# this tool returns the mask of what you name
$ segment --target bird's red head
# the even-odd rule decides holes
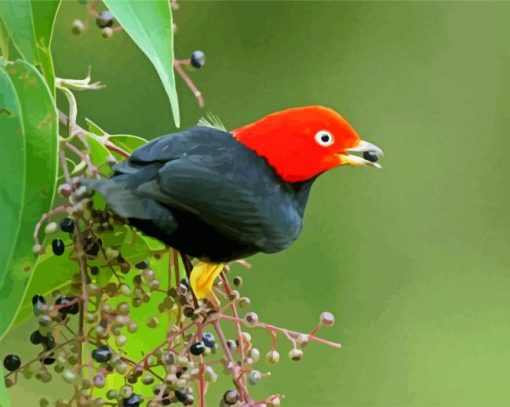
[[[334,110],[320,106],[309,106],[288,109],[271,114],[253,123],[232,131],[237,140],[266,159],[275,170],[285,181],[292,182],[306,181],[326,171],[344,164],[356,166],[367,166],[380,167],[375,162],[382,153],[379,148],[369,143],[362,141],[356,132],[345,119]],[[366,155],[367,159],[350,154],[354,152],[368,152],[372,153],[372,159]]]

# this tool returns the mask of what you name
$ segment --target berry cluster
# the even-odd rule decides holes
[[[280,354],[277,348],[277,335],[282,334],[290,340],[292,347],[288,355],[291,360],[300,361],[308,341],[337,345],[314,336],[321,327],[333,325],[334,317],[324,312],[317,327],[308,334],[298,333],[261,322],[257,314],[249,309],[252,301],[238,293],[244,282],[241,276],[234,276],[229,283],[230,266],[215,284],[215,291],[223,305],[219,306],[206,300],[197,300],[189,286],[190,259],[169,248],[151,249],[144,244],[144,238],[108,209],[97,209],[94,196],[79,186],[79,179],[70,179],[68,184],[58,189],[70,201],[60,222],[48,222],[44,230],[47,235],[63,232],[69,236],[53,240],[50,246],[55,256],[67,255],[70,262],[76,262],[79,270],[74,274],[67,290],[56,291],[48,295],[37,294],[32,298],[33,312],[38,326],[29,336],[30,343],[41,348],[37,357],[23,364],[19,355],[11,354],[4,357],[7,387],[15,384],[20,373],[26,380],[34,378],[48,384],[56,374],[76,389],[74,403],[55,400],[55,405],[99,406],[113,405],[134,407],[144,405],[155,407],[173,404],[205,406],[206,387],[218,379],[219,370],[232,377],[233,388],[225,391],[219,406],[260,406],[275,407],[279,405],[283,395],[275,394],[262,401],[253,401],[247,387],[256,385],[271,373],[258,368],[262,352],[253,344],[249,329],[260,328],[267,330],[273,339],[272,347],[265,354],[265,362],[270,366],[279,362]],[[143,343],[130,346],[130,340],[149,334],[162,339],[155,347],[146,349]],[[230,339],[221,326],[226,323],[234,324],[237,333]],[[49,405],[49,400],[43,399],[40,405]]]

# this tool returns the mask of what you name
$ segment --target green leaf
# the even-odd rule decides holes
[[[108,172],[107,165],[103,165],[108,162],[108,158],[111,154],[106,147],[93,137],[86,137],[89,144],[89,150],[91,162],[97,167],[101,167],[102,169],[106,169],[107,174]]]
[[[4,379],[0,380],[0,407],[11,407],[6,388],[5,389]],[[1,365],[0,368],[0,378],[3,378],[3,371]]]
[[[87,126],[90,132],[97,135],[98,136],[104,136],[108,134],[108,133],[101,128],[95,123],[91,120],[87,118],[85,120],[87,124]]]
[[[33,241],[32,235],[35,225],[43,214],[51,208],[55,191],[57,172],[58,125],[57,112],[47,85],[42,77],[34,67],[23,61],[0,66],[0,116],[0,171],[4,176],[0,188],[0,216],[3,220],[0,227],[1,238],[0,245],[0,307],[2,314],[0,321],[0,339],[10,325],[15,316],[32,274],[36,258],[32,251]]]
[[[142,239],[145,244],[150,251],[158,251],[166,249],[166,245],[160,241],[154,238],[148,236],[140,232],[137,232],[139,238]]]
[[[50,49],[54,23],[61,0],[32,1],[28,0],[18,0],[16,1],[0,1],[0,15],[15,46],[22,57],[27,61],[33,64],[39,64],[43,71],[48,84],[53,93],[55,79],[52,59]]]
[[[2,56],[5,60],[8,60],[9,56],[9,39],[8,34],[6,28],[1,19],[0,20],[0,52]]]
[[[147,140],[137,136],[129,135],[112,135],[108,137],[111,142],[120,147],[124,150],[130,153],[147,143]]]
[[[153,64],[161,80],[164,88],[169,98],[176,127],[180,127],[180,118],[173,66],[174,60],[173,31],[172,12],[168,0],[159,0],[147,2],[136,0],[103,0],[122,27]]]
[[[21,306],[15,320],[15,324],[19,324],[33,315],[32,297],[37,294],[47,297],[56,289],[61,289],[70,285],[72,276],[78,269],[76,262],[70,261],[67,255],[59,256],[54,256],[51,249],[51,245],[48,244],[43,255],[38,257],[32,276]],[[68,234],[60,233],[52,236],[52,238],[61,238],[66,244],[70,243]]]

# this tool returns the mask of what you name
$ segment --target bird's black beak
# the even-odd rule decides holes
[[[345,151],[349,154],[340,154],[340,158],[342,165],[359,166],[373,167],[378,168],[382,168],[382,166],[377,162],[384,154],[382,149],[373,144],[363,140],[361,140],[356,146],[348,149]]]

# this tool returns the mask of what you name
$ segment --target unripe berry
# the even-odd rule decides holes
[[[101,30],[102,32],[102,37],[106,39],[108,39],[112,37],[114,32],[112,31],[114,30],[109,27],[106,27]]]
[[[57,224],[54,222],[50,222],[52,223],[48,223],[45,228],[45,234],[47,234],[47,235],[55,233],[57,230]]]
[[[246,325],[251,327],[255,326],[258,322],[259,320],[258,315],[254,312],[250,312],[246,314],[244,318],[244,321]]]
[[[65,369],[62,375],[63,380],[69,383],[73,383],[76,379],[76,375],[72,370],[68,369]]]
[[[293,360],[294,361],[300,361],[303,357],[304,354],[302,350],[300,349],[292,349],[289,353],[289,358]]]
[[[308,345],[309,339],[308,335],[304,334],[299,334],[296,339],[296,342],[298,346],[302,349],[306,347]]]
[[[205,369],[204,373],[205,379],[208,382],[216,382],[218,378],[218,376],[214,370],[211,366],[207,366]]]
[[[270,351],[266,354],[266,359],[267,363],[271,364],[275,364],[279,362],[280,358],[280,355],[278,351],[274,350]]]
[[[79,19],[75,19],[72,24],[71,28],[71,32],[76,35],[80,35],[85,29],[85,27],[83,21]]]
[[[255,385],[259,383],[262,378],[262,374],[257,370],[254,370],[250,372],[248,376],[248,381],[251,385]]]
[[[328,312],[322,312],[320,316],[320,321],[321,325],[328,327],[330,327],[334,325],[335,319],[334,315],[332,313]]]
[[[251,304],[251,300],[247,297],[241,297],[239,301],[239,306],[242,308],[248,308]]]

